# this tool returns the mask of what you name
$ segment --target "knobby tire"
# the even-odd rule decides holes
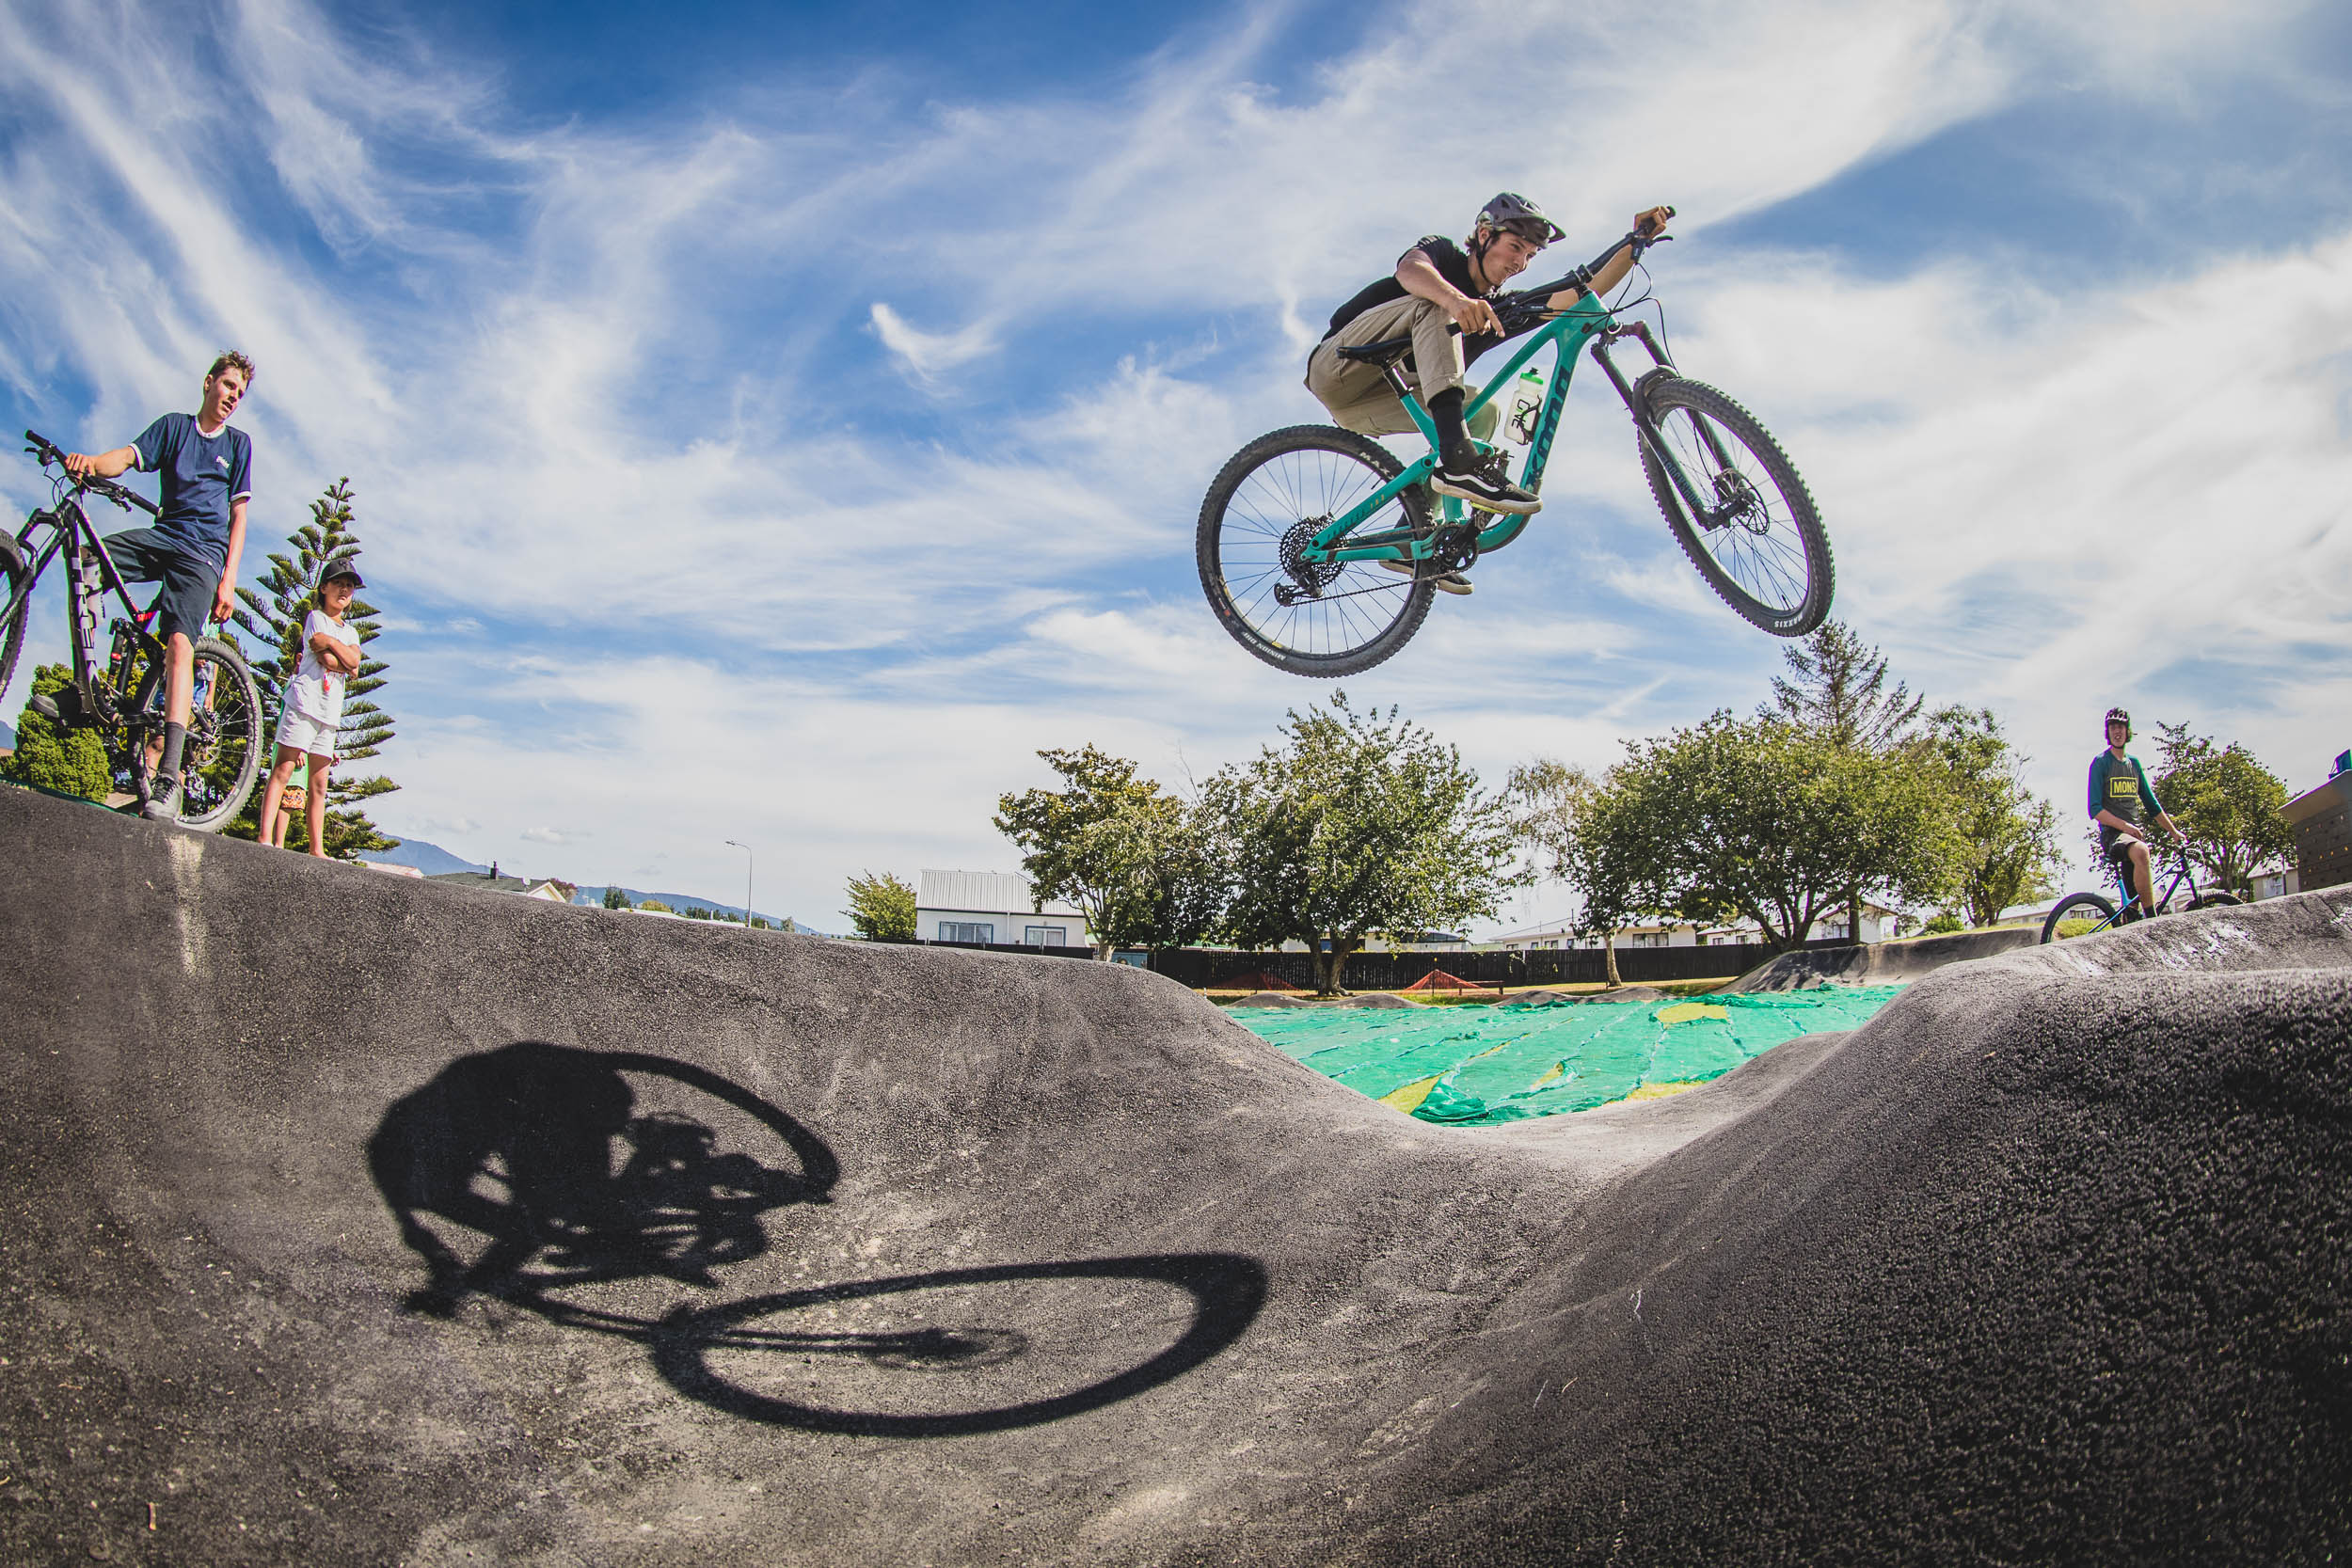
[[[25,628],[33,609],[29,594],[0,628],[0,702],[4,702],[24,643]],[[14,540],[0,533],[0,613],[18,591],[29,570]]]
[[[234,645],[220,637],[205,636],[194,642],[195,687],[206,699],[206,712],[193,714],[187,751],[183,755],[183,798],[180,826],[215,832],[235,817],[252,790],[262,760],[270,750],[260,692],[246,662]]]
[[[1737,402],[1711,387],[1683,377],[1652,373],[1641,382],[1641,457],[1653,496],[1682,550],[1713,590],[1745,620],[1774,636],[1793,638],[1809,634],[1826,619],[1834,594],[1834,562],[1830,544],[1803,479],[1769,432]],[[1703,493],[1711,487],[1722,497],[1727,484],[1755,499],[1754,523],[1737,518],[1707,531],[1694,525],[1652,441],[1663,442]],[[1708,424],[1732,459],[1729,470],[1720,467],[1698,435]]]
[[[1364,561],[1301,570],[1323,577],[1327,596],[1283,607],[1274,596],[1277,586],[1297,591],[1302,586],[1283,562],[1282,539],[1313,518],[1338,515],[1402,472],[1403,464],[1379,442],[1335,426],[1308,424],[1277,431],[1254,439],[1228,461],[1207,492],[1198,521],[1196,553],[1201,587],[1221,626],[1252,656],[1288,673],[1325,679],[1353,674],[1380,664],[1410,641],[1428,612],[1435,589],[1425,576],[1404,577]],[[1398,497],[1357,531],[1376,532],[1408,525],[1419,531],[1430,526],[1426,494],[1417,487]]]
[[[2044,944],[2059,940],[2058,927],[2068,920],[2084,918],[2086,914],[2094,912],[2102,929],[2112,929],[2117,911],[2113,903],[2101,895],[2086,892],[2070,895],[2057,904],[2045,918],[2042,930],[2041,940]]]

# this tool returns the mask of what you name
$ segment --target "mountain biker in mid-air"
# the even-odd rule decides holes
[[[2089,813],[2099,827],[2101,852],[2143,917],[2156,912],[2148,838],[2150,822],[2161,827],[2177,844],[2185,837],[2158,801],[2141,763],[2124,750],[2133,734],[2128,711],[2118,706],[2108,710],[2104,721],[2107,748],[2093,756],[2089,774]]]
[[[1341,427],[1370,436],[1406,433],[1416,426],[1376,366],[1343,358],[1337,351],[1410,336],[1415,384],[1438,431],[1439,463],[1429,488],[1491,511],[1530,515],[1542,505],[1536,496],[1507,482],[1500,464],[1481,460],[1470,437],[1490,438],[1499,409],[1491,403],[1480,412],[1475,432],[1466,428],[1464,406],[1476,388],[1464,381],[1466,366],[1486,351],[1542,324],[1535,311],[1514,312],[1508,325],[1497,306],[1540,300],[1547,310],[1565,310],[1587,291],[1605,293],[1622,280],[1633,263],[1637,246],[1659,237],[1674,210],[1657,206],[1635,216],[1633,230],[1592,262],[1549,283],[1505,294],[1502,290],[1546,245],[1565,235],[1534,202],[1505,191],[1482,207],[1466,245],[1438,234],[1425,236],[1401,257],[1393,272],[1360,290],[1334,312],[1327,334],[1311,356],[1305,383]],[[1459,572],[1438,578],[1435,586],[1459,594],[1472,590]],[[1411,562],[1387,563],[1409,573]]]
[[[127,580],[162,582],[156,634],[167,649],[167,724],[159,756],[150,754],[151,785],[141,813],[151,820],[176,821],[180,816],[183,752],[193,705],[194,645],[208,620],[226,621],[231,612],[250,496],[251,443],[246,433],[226,423],[250,386],[254,366],[244,354],[231,350],[218,356],[204,379],[199,413],[167,413],[156,420],[132,443],[100,454],[66,453],[63,467],[76,479],[111,479],[133,467],[160,474],[160,513],[156,525],[105,537],[106,552]]]

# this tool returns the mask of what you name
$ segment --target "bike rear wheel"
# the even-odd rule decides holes
[[[2070,895],[2057,903],[2045,918],[2040,940],[2044,943],[2077,936],[2095,934],[2113,927],[2117,912],[2114,903],[2100,895],[2087,892]]]
[[[248,666],[237,649],[223,639],[207,636],[195,641],[191,719],[183,757],[183,799],[180,825],[202,831],[218,831],[240,812],[270,751],[262,700]]]
[[[0,702],[5,700],[20,655],[32,610],[29,594],[10,614],[7,609],[30,572],[14,540],[0,533],[0,617],[5,617],[5,624],[0,624]]]
[[[1201,586],[1221,625],[1253,656],[1289,673],[1316,677],[1340,677],[1375,667],[1412,638],[1427,613],[1434,590],[1426,577],[1393,573],[1369,561],[1315,564],[1298,560],[1297,549],[1322,524],[1348,510],[1392,480],[1404,467],[1395,455],[1371,438],[1334,426],[1310,425],[1276,431],[1252,441],[1227,463],[1209,489],[1199,517],[1196,550]],[[1359,533],[1429,527],[1427,495],[1416,486],[1402,493],[1362,524]]]
[[[1793,638],[1812,632],[1826,618],[1834,594],[1834,564],[1830,546],[1802,478],[1767,430],[1736,402],[1711,387],[1674,375],[1652,375],[1643,383],[1641,454],[1648,483],[1662,514],[1686,555],[1720,597],[1751,624],[1775,636]],[[1661,459],[1661,451],[1691,482],[1713,521],[1695,521]]]

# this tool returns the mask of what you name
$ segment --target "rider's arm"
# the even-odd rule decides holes
[[[126,445],[97,455],[68,453],[63,460],[63,466],[70,474],[78,479],[93,477],[112,479],[135,467],[139,458],[135,446]]]
[[[1423,250],[1417,246],[1401,257],[1394,277],[1407,293],[1439,306],[1467,334],[1483,332],[1499,334],[1503,330],[1488,302],[1464,294],[1446,280]]]
[[[1614,289],[1627,276],[1636,261],[1631,240],[1636,233],[1645,242],[1655,239],[1664,229],[1674,210],[1663,206],[1651,208],[1636,215],[1631,233],[1578,274],[1585,277],[1584,284],[1570,283],[1546,300],[1546,309],[1555,311],[1567,309],[1587,290],[1603,295]]]
[[[230,508],[230,524],[223,572],[217,586],[213,619],[216,622],[226,622],[234,610],[234,592],[238,578],[241,553],[246,527],[248,501],[241,497],[232,502]]]
[[[2129,837],[2143,838],[2146,832],[2141,825],[2135,824],[2109,810],[2102,809],[2095,816],[2096,824],[2115,830]]]

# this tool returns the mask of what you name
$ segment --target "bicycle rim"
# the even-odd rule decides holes
[[[1203,503],[1196,546],[1203,590],[1229,632],[1256,657],[1291,673],[1332,678],[1368,669],[1391,656],[1412,636],[1426,614],[1433,590],[1428,582],[1362,561],[1318,565],[1299,561],[1296,546],[1320,525],[1364,501],[1403,468],[1391,453],[1370,439],[1333,426],[1301,426],[1262,436],[1227,463]],[[1393,499],[1357,530],[1359,536],[1427,523],[1418,490]]]
[[[1682,548],[1721,597],[1752,624],[1778,637],[1803,636],[1825,619],[1833,594],[1834,569],[1829,545],[1803,481],[1767,431],[1733,401],[1712,388],[1679,378],[1662,378],[1648,388],[1643,400],[1648,429],[1665,454],[1691,483],[1712,522],[1695,523],[1679,490],[1646,440],[1642,456],[1654,497]]]
[[[179,822],[187,827],[214,832],[235,816],[249,794],[267,748],[261,698],[247,667],[230,646],[219,639],[204,638],[195,644],[191,719],[183,761],[183,802]]]

